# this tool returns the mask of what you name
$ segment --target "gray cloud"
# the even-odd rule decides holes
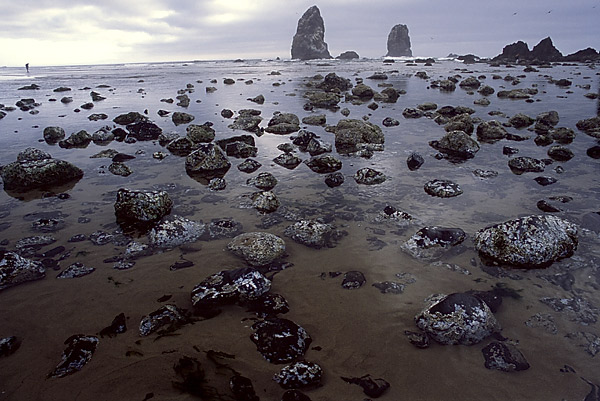
[[[0,44],[5,50],[0,57],[0,65],[22,64],[25,58],[37,57],[36,64],[51,63],[72,64],[114,62],[186,60],[211,58],[252,57],[289,57],[291,42],[299,17],[314,2],[294,0],[283,3],[272,0],[229,0],[187,1],[165,0],[137,1],[107,0],[99,4],[95,1],[38,0],[35,6],[25,2],[11,2],[3,6],[3,23],[0,27]],[[401,23],[409,26],[414,55],[443,57],[451,52],[462,54],[469,53],[490,57],[500,53],[504,45],[523,39],[532,47],[546,36],[551,36],[557,48],[565,54],[590,46],[598,49],[600,45],[600,1],[587,0],[531,2],[512,0],[501,2],[483,2],[472,0],[459,0],[452,2],[429,0],[371,0],[368,4],[363,1],[324,0],[317,4],[325,21],[325,39],[333,56],[347,50],[354,50],[364,57],[379,57],[386,53],[387,35],[394,24]],[[87,40],[92,47],[104,50],[85,52]],[[52,59],[53,53],[60,53],[60,58]]]

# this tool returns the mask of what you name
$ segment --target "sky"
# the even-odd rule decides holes
[[[325,23],[325,40],[333,57],[351,49],[363,57],[375,58],[386,55],[387,36],[394,25],[403,24],[408,26],[414,57],[443,57],[451,53],[492,57],[501,53],[505,45],[523,40],[531,47],[549,35],[555,45],[564,55],[589,47],[600,50],[600,0],[508,0],[504,1],[468,0],[226,0],[0,0],[0,66],[49,65],[74,65],[253,58],[290,58],[291,43],[300,17],[312,5],[318,6]]]

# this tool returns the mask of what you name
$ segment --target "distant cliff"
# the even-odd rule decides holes
[[[391,57],[400,57],[405,56],[412,57],[411,44],[407,25],[402,24],[398,24],[393,27],[390,32],[388,36],[387,47],[388,52],[386,56]]]
[[[589,48],[564,56],[554,45],[550,37],[547,37],[542,40],[530,51],[526,42],[519,41],[505,46],[501,54],[493,58],[492,61],[518,62],[516,61],[545,62],[576,61],[584,62],[590,60],[600,60],[600,55],[596,50]]]
[[[297,59],[306,60],[315,59],[332,58],[328,50],[328,47],[324,40],[324,33],[325,31],[323,19],[317,6],[312,6],[305,12],[299,20],[296,33],[293,38],[291,50],[291,55],[292,59]]]

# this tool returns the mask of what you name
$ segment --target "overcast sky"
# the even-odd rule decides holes
[[[504,45],[520,40],[527,42],[530,48],[549,35],[558,49],[565,55],[590,46],[600,50],[600,0],[511,0],[501,1],[467,0],[323,0],[317,2],[300,0],[0,0],[0,66],[45,65],[60,65],[251,58],[289,58],[292,39],[300,17],[310,6],[317,5],[325,22],[325,40],[333,57],[352,49],[364,57],[380,57],[386,54],[387,37],[393,25],[401,23],[408,26],[414,56],[444,57],[450,53],[463,54],[472,53],[482,57],[492,57],[500,53]]]

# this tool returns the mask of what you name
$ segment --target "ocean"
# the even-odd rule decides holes
[[[169,333],[139,336],[140,320],[167,303],[191,311],[191,289],[211,274],[247,265],[226,248],[231,238],[198,241],[140,256],[129,270],[114,269],[114,262],[131,241],[148,244],[145,234],[124,232],[116,221],[114,206],[118,189],[165,190],[173,201],[171,214],[207,224],[216,219],[232,219],[243,227],[240,232],[266,231],[285,239],[286,251],[281,270],[273,271],[271,292],[283,295],[290,311],[279,316],[301,325],[313,339],[303,358],[323,367],[321,384],[301,390],[313,400],[365,400],[362,389],[341,379],[368,375],[391,384],[381,400],[582,400],[600,384],[596,352],[600,352],[600,332],[597,321],[600,310],[600,184],[598,160],[587,154],[599,141],[576,128],[577,121],[597,116],[598,68],[587,64],[556,65],[525,73],[524,66],[467,65],[453,60],[440,60],[430,65],[398,59],[393,63],[376,60],[336,61],[241,60],[50,67],[0,68],[0,105],[13,106],[21,99],[34,99],[38,105],[29,110],[8,110],[0,121],[0,165],[12,164],[20,151],[32,146],[83,169],[84,178],[63,187],[28,192],[0,191],[0,249],[15,252],[19,239],[50,234],[56,241],[27,255],[34,260],[49,259],[42,253],[63,245],[43,279],[0,290],[0,338],[15,336],[22,342],[15,354],[0,357],[0,400],[179,400],[196,399],[171,384],[180,379],[172,367],[184,356],[196,358],[205,369],[207,386],[217,391],[209,399],[234,399],[228,384],[233,371],[250,378],[260,400],[280,400],[285,390],[272,379],[285,365],[265,361],[251,340],[252,325],[262,318],[244,306],[227,305],[218,316],[189,323]],[[174,125],[171,115],[178,110],[195,116],[191,124],[211,123],[217,140],[244,134],[253,135],[262,167],[250,175],[235,168],[245,159],[231,157],[224,190],[215,190],[186,172],[185,157],[170,153],[158,140],[91,143],[85,148],[64,148],[44,142],[44,127],[59,126],[69,135],[84,129],[91,134],[104,127],[116,128],[113,118],[132,111],[144,114],[165,132],[185,136],[188,124]],[[501,337],[521,350],[531,368],[513,373],[485,368],[482,350],[494,337],[473,345],[431,345],[423,350],[411,345],[404,331],[418,331],[414,321],[429,295],[503,288],[503,302],[495,315],[502,328]],[[427,102],[441,106],[469,106],[476,122],[495,120],[505,123],[518,112],[533,117],[552,110],[559,113],[558,127],[571,128],[577,136],[567,146],[575,157],[547,165],[543,173],[513,174],[507,160],[518,155],[548,160],[549,145],[537,146],[533,129],[508,127],[507,132],[526,138],[482,143],[474,158],[458,162],[441,157],[428,143],[443,137],[445,128],[429,117],[405,118],[402,111]],[[333,133],[323,125],[299,125],[333,146],[332,155],[342,162],[343,185],[331,188],[304,163],[291,170],[275,163],[281,143],[291,145],[291,136],[230,129],[233,119],[221,116],[221,110],[259,109],[264,129],[275,112],[296,114],[300,118],[323,114],[329,127],[348,117],[380,126],[385,137],[384,149],[366,157],[338,153]],[[477,230],[518,217],[546,214],[537,205],[543,200],[561,210],[553,214],[577,225],[579,244],[574,254],[543,269],[519,269],[484,265],[472,241]],[[338,107],[350,112],[346,118],[339,109],[307,108],[305,94],[332,72],[355,83],[362,81],[379,93],[389,85],[401,93],[396,103],[342,97]],[[67,339],[76,333],[100,337],[92,358],[81,370],[61,378],[47,377],[59,362]],[[425,226],[460,228],[467,234],[463,243],[416,256],[404,250],[405,241]],[[300,244],[284,234],[288,226],[305,218],[333,225],[342,235],[329,247],[318,249]],[[281,203],[276,212],[263,214],[252,207],[251,195],[258,190],[246,181],[262,172],[271,172],[278,182],[273,191]],[[454,77],[459,82],[470,76],[495,89],[487,106],[473,103],[484,96],[462,87],[446,92],[432,86],[433,81]],[[458,182],[464,193],[452,198],[433,197],[424,191],[424,184],[436,178]],[[125,163],[133,172],[126,177],[109,172],[110,159],[90,157],[110,148],[135,157]],[[384,173],[386,181],[376,185],[359,185],[352,177],[365,166]],[[76,262],[95,268],[94,273],[74,279],[55,279],[62,270]],[[122,312],[126,317],[127,331],[112,338],[97,334]],[[537,88],[531,100],[499,98],[497,92],[521,88]],[[367,281],[358,289],[343,288],[344,273],[360,271]],[[422,156],[425,164],[411,172],[406,159],[415,152]],[[389,218],[385,211],[390,206],[413,217],[409,220]],[[375,284],[396,281],[402,291],[384,293]],[[184,92],[191,100],[187,107],[178,106],[176,97]],[[534,179],[540,176],[555,178],[555,184],[541,186]],[[192,267],[171,270],[176,261],[192,262]],[[477,169],[497,172],[487,179],[473,173]],[[104,243],[89,240],[99,233],[112,236]],[[304,161],[312,157],[295,146],[294,153]],[[88,115],[106,113],[105,120],[91,121]],[[388,75],[384,80],[368,79],[377,71]],[[397,119],[399,125],[383,126],[386,117]],[[90,91],[98,92],[105,100],[92,101]],[[55,228],[39,226],[47,220],[58,222]],[[560,78],[572,81],[568,86],[555,85]],[[248,100],[263,94],[263,105]],[[59,101],[64,95],[73,98],[69,104]],[[553,308],[543,299],[558,299]],[[35,83],[40,89],[18,89]],[[162,160],[152,156],[158,151],[166,155]],[[414,75],[424,71],[428,80]],[[85,240],[72,242],[76,234]],[[80,108],[91,101],[92,109]]]

